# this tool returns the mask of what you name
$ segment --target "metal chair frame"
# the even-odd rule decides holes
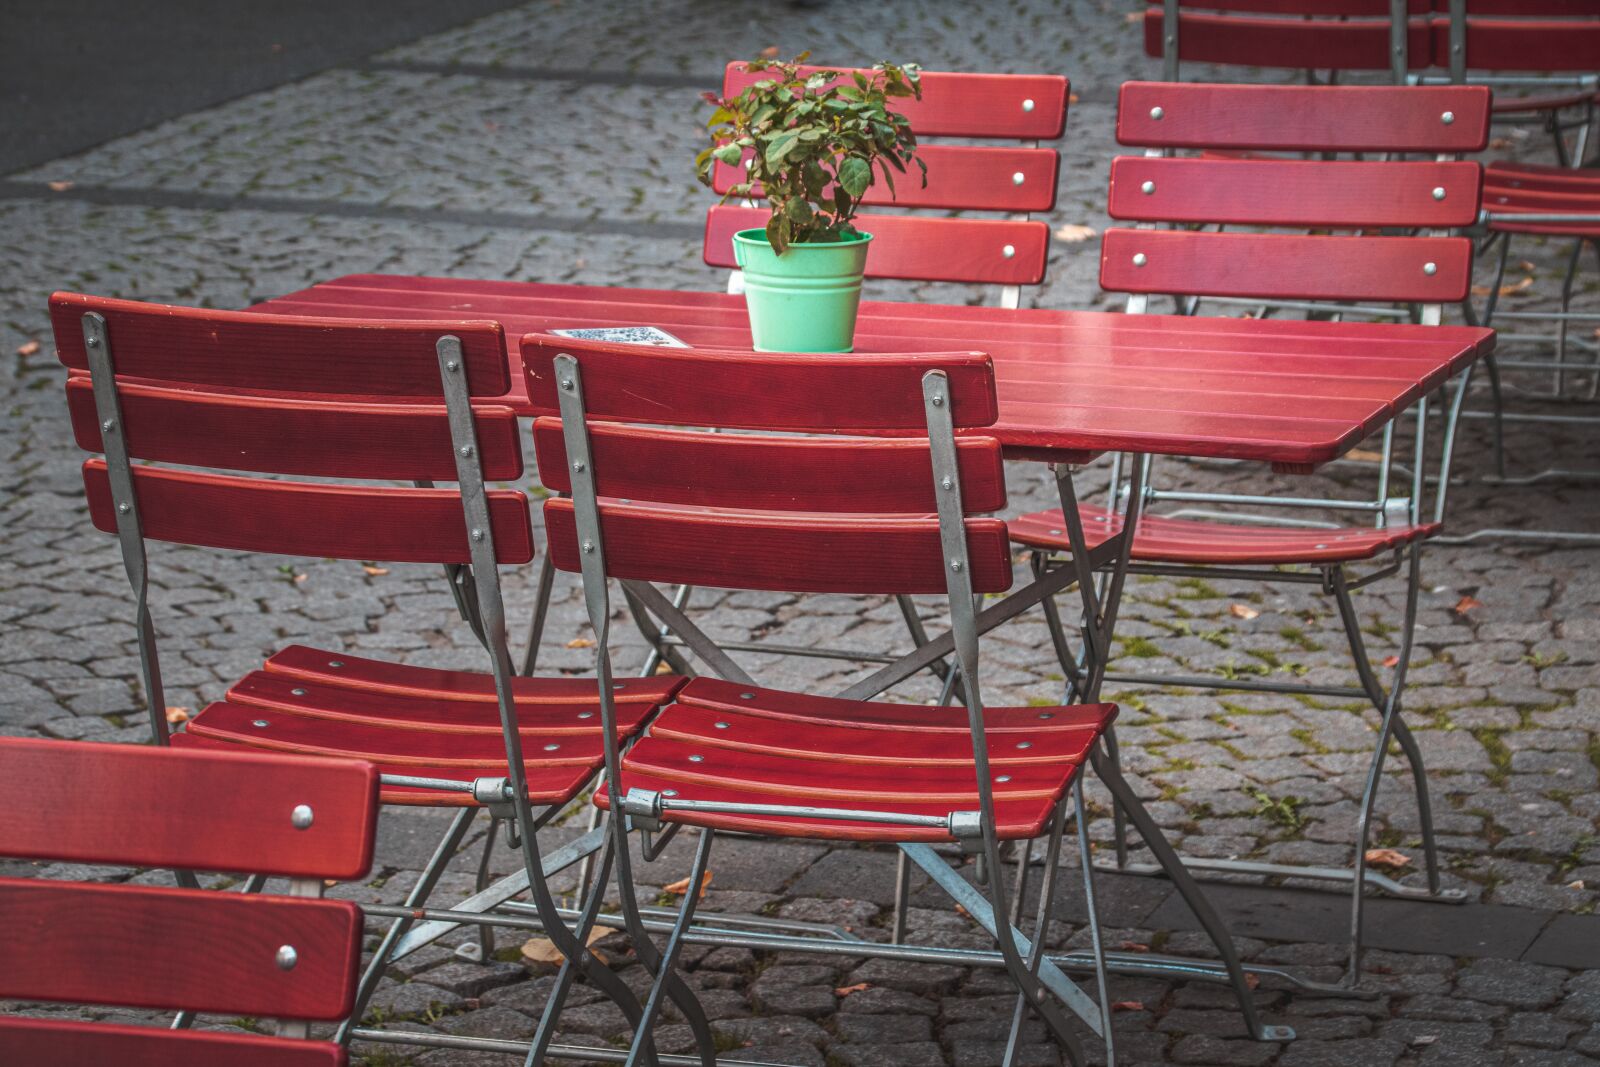
[[[546,937],[633,1020],[643,1011],[631,990],[567,927],[546,879],[599,850],[607,864],[609,843],[601,833],[590,833],[544,856],[536,835],[565,805],[551,805],[536,814],[529,800],[522,740],[512,688],[515,673],[509,648],[492,524],[461,340],[442,330],[436,345],[442,397],[446,408],[471,563],[446,566],[446,575],[461,611],[489,655],[508,766],[506,775],[465,781],[393,774],[381,775],[383,785],[464,794],[512,827],[512,844],[524,860],[509,896],[530,893]],[[135,597],[141,663],[155,744],[169,745],[159,659],[148,595],[148,571],[140,509],[119,401],[112,337],[103,316],[90,310],[81,321],[115,509],[118,540]],[[360,1026],[364,1008],[388,966],[404,957],[408,936],[480,809],[466,805],[451,822],[402,907],[366,906],[365,914],[393,920],[360,981],[351,1017],[339,1028],[335,1040],[343,1045],[353,1040],[427,1045],[429,1036]],[[553,1044],[560,1005],[555,998],[539,1021],[533,1045],[541,1057],[588,1059],[604,1050]],[[500,923],[469,908],[447,909],[451,927],[463,923],[492,927]],[[703,1049],[711,1049],[710,1032],[689,1003],[685,1009]],[[193,887],[193,876],[180,871],[180,884]],[[180,1016],[178,1026],[187,1026],[191,1019]],[[479,865],[480,887],[487,871]]]

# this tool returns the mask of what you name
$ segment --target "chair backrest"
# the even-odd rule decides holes
[[[1150,155],[1113,160],[1108,213],[1138,228],[1108,228],[1102,241],[1101,285],[1130,294],[1128,311],[1145,312],[1150,294],[1259,299],[1265,302],[1355,302],[1420,305],[1420,321],[1437,326],[1445,303],[1464,299],[1471,282],[1472,241],[1450,232],[1476,222],[1482,199],[1482,167],[1453,157],[1487,145],[1491,94],[1482,86],[1416,87],[1261,86],[1131,82],[1120,90],[1118,143],[1145,148]],[[1391,519],[1387,490],[1393,431],[1387,428],[1376,501],[1312,500],[1317,506],[1363,509],[1381,525]],[[1240,503],[1228,494],[1193,494],[1156,488],[1147,471],[1148,497]],[[1362,153],[1428,155],[1424,160],[1321,158]],[[1231,154],[1220,157],[1176,157],[1174,150],[1219,150]],[[1412,521],[1420,521],[1420,491],[1403,501]],[[1317,153],[1319,158],[1258,157],[1257,152]]]
[[[1243,66],[1301,69],[1308,71],[1389,71],[1396,85],[1404,81],[1408,70],[1428,67],[1432,57],[1430,32],[1426,18],[1430,0],[1150,0],[1143,19],[1146,54],[1163,59],[1163,79],[1177,81],[1181,61]]]
[[[0,804],[9,815],[0,826],[0,854],[12,858],[283,875],[321,888],[323,878],[357,879],[370,869],[378,803],[378,773],[370,764],[246,753],[208,753],[82,742],[0,739]],[[0,913],[7,917],[9,935],[0,941],[0,998],[311,1020],[339,1020],[351,1010],[362,941],[362,913],[350,902],[190,889],[0,878]],[[0,1062],[52,1067],[89,1063],[334,1065],[345,1061],[337,1046],[250,1036],[195,1033],[70,1021],[0,1018]],[[196,804],[208,805],[205,820],[181,816]]]
[[[992,362],[982,353],[814,356],[649,348],[528,335],[522,341],[539,467],[548,489],[570,495],[544,502],[548,550],[556,567],[578,572],[588,554],[598,558],[610,578],[796,592],[945,593],[951,553],[943,544],[930,448],[924,380],[937,375],[944,384],[939,406],[959,428],[982,428],[997,418]],[[958,467],[950,491],[962,505],[969,579],[976,592],[1001,592],[1012,582],[1005,523],[980,515],[1004,506],[1004,478],[997,441],[967,436],[950,447]],[[580,379],[589,456],[573,456],[569,427],[562,422],[562,382]],[[582,527],[582,484],[574,485],[574,466],[587,473],[597,495],[603,542]],[[719,433],[675,428],[684,426],[759,432]],[[835,436],[850,432],[891,436]]]
[[[1121,222],[1297,228],[1297,234],[1187,229],[1108,228],[1102,243],[1101,285],[1112,291],[1305,300],[1369,300],[1436,305],[1464,298],[1469,288],[1472,245],[1465,237],[1380,235],[1378,228],[1442,231],[1471,224],[1477,219],[1482,180],[1479,164],[1438,158],[1417,162],[1267,158],[1179,158],[1155,155],[1117,158],[1112,163],[1109,213]],[[1156,152],[1187,149],[1454,154],[1484,147],[1488,134],[1489,91],[1480,87],[1321,87],[1218,85],[1132,82],[1121,87],[1118,122],[1118,142]]]
[[[921,73],[922,99],[896,99],[893,106],[911,121],[927,171],[926,188],[911,177],[897,183],[893,195],[881,181],[867,190],[864,205],[937,210],[940,214],[864,214],[858,217],[859,228],[874,235],[865,268],[868,277],[1001,285],[1003,302],[1015,307],[1019,286],[1039,284],[1044,278],[1049,241],[1048,226],[1027,216],[1054,208],[1060,159],[1057,149],[1039,147],[1037,142],[1058,140],[1064,131],[1068,102],[1068,79],[1054,75],[1017,75],[933,71]],[[764,207],[720,203],[709,208],[703,254],[708,265],[735,268],[732,237],[738,230],[763,226],[768,212]],[[763,76],[736,62],[726,67],[723,95],[735,95]],[[714,173],[714,190],[725,195],[743,179],[743,168],[719,163]],[[1015,141],[1008,146],[924,143],[930,137]],[[1007,213],[1004,219],[950,218],[951,210]]]
[[[398,562],[471,564],[482,594],[499,605],[494,563],[526,563],[535,552],[527,497],[514,490],[485,490],[485,481],[520,477],[523,462],[514,413],[494,403],[511,385],[502,329],[497,323],[324,320],[174,307],[57,292],[49,304],[60,358],[68,368],[67,401],[78,444],[103,455],[84,464],[91,519],[99,529],[117,533],[139,606],[146,689],[158,742],[166,739],[163,706],[145,595],[144,539],[256,552]],[[404,480],[416,486],[347,484],[356,479]],[[457,489],[430,488],[435,480],[455,480]]]
[[[1493,75],[1505,72],[1560,72],[1593,77],[1600,72],[1600,3],[1595,0],[1434,0],[1433,47],[1436,65],[1448,67],[1454,81],[1464,81],[1468,69]]]

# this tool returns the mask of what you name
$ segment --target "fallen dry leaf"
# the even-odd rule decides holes
[[[674,895],[683,895],[687,893],[689,888],[689,878],[686,877],[663,887],[663,892]],[[713,879],[713,872],[708,870],[703,874],[700,884],[698,898],[702,900],[706,897],[707,890]]]
[[[307,579],[308,575],[304,573],[297,573],[292,576],[292,581],[297,584],[305,582]]]
[[[1382,661],[1382,665],[1387,668],[1392,668],[1398,665],[1399,661],[1398,655],[1391,654]]]
[[[1464,615],[1474,609],[1483,607],[1482,602],[1469,595],[1463,597],[1458,601],[1453,610],[1459,615]]]
[[[672,665],[664,661],[659,663],[654,673],[660,675],[672,674],[673,670]]]
[[[335,887],[340,883],[335,879],[324,879],[324,888],[331,888]]]
[[[844,997],[871,988],[870,983],[865,982],[862,982],[851,985],[837,988],[834,991],[837,996]]]
[[[1512,143],[1510,139],[1506,138],[1495,138],[1490,141],[1488,148],[1496,150],[1508,148]]]
[[[1143,1002],[1138,1000],[1115,1001],[1112,1005],[1112,1012],[1131,1011],[1141,1011],[1145,1010],[1145,1006]]]
[[[1069,93],[1068,101],[1069,105],[1075,106],[1081,101],[1077,93]]]
[[[1252,973],[1246,973],[1245,978],[1247,987],[1253,990],[1259,987],[1260,981],[1259,975]]]
[[[1229,612],[1233,617],[1241,619],[1248,620],[1257,618],[1260,614],[1259,610],[1242,603],[1235,603],[1230,605]]]
[[[390,573],[388,568],[381,567],[373,565],[364,565],[363,570],[367,575],[376,577],[386,575]]]
[[[1383,456],[1381,452],[1362,449],[1353,449],[1346,453],[1345,458],[1353,461],[1375,463],[1382,462]]]
[[[561,964],[565,957],[548,938],[533,938],[522,944],[521,951],[524,960],[535,963]],[[612,932],[609,928],[596,925],[591,928],[585,939],[586,946],[592,946]],[[591,948],[591,954],[604,963],[603,956]]]
[[[1369,865],[1396,868],[1402,868],[1410,866],[1412,862],[1411,858],[1398,850],[1386,848],[1368,849],[1365,855],[1365,860]]]
[[[780,48],[775,45],[762,49],[759,54],[762,58],[771,59],[777,58],[780,54]]]
[[[1137,953],[1149,953],[1151,949],[1150,945],[1132,941],[1122,941],[1117,947],[1122,951]]]
[[[1420,1047],[1427,1046],[1434,1044],[1438,1039],[1437,1035],[1425,1034],[1420,1034],[1412,1037],[1410,1043],[1411,1045]]]
[[[165,711],[165,718],[168,724],[175,725],[187,722],[191,717],[190,708],[179,706],[166,706]]]
[[[62,192],[70,190],[74,186],[74,182],[70,180],[59,180],[47,182],[48,189],[57,192]]]
[[[580,649],[593,647],[596,641],[586,638],[578,637],[567,642],[565,647],[569,649]]]
[[[963,918],[971,919],[971,913],[960,904],[956,904],[954,907],[955,912]]]
[[[1503,297],[1520,294],[1533,286],[1535,280],[1530,276],[1526,276],[1517,282],[1499,286],[1498,294]],[[1490,293],[1490,286],[1475,286],[1471,288],[1474,295],[1487,297]]]
[[[23,357],[28,357],[37,354],[41,348],[41,343],[37,340],[30,340],[20,345],[16,350],[16,355]]]
[[[1519,269],[1529,274],[1534,274],[1537,270],[1536,265],[1530,261],[1524,260],[1518,263]]]
[[[1056,229],[1052,234],[1056,239],[1064,243],[1080,243],[1096,236],[1097,231],[1091,226],[1080,224],[1066,224]]]
[[[1577,890],[1583,890],[1587,888],[1584,880],[1579,879],[1567,884],[1566,887]]]
[[[1140,11],[1131,11],[1125,14],[1125,21],[1129,23],[1135,23],[1142,22],[1144,18],[1144,12]]]

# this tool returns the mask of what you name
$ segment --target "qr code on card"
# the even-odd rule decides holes
[[[651,326],[627,326],[620,327],[569,329],[559,329],[550,331],[555,335],[577,339],[593,340],[617,343],[684,348],[689,347],[678,338],[658,328]]]

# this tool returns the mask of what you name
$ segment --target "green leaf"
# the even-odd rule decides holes
[[[859,198],[873,182],[872,168],[868,161],[857,156],[849,156],[839,164],[837,172],[840,186],[853,198]]]
[[[763,156],[765,164],[770,168],[777,167],[798,142],[799,132],[792,129],[779,134],[767,142]]]
[[[742,161],[742,151],[736,143],[728,143],[714,149],[712,155],[718,160],[731,166],[738,166]]]

